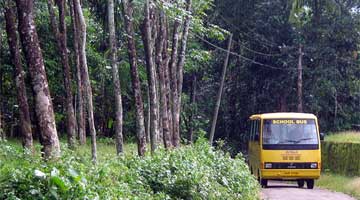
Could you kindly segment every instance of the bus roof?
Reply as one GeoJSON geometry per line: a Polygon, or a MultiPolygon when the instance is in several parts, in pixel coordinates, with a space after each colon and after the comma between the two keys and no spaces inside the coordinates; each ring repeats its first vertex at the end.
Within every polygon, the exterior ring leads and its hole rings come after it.
{"type": "Polygon", "coordinates": [[[316,119],[316,117],[314,114],[304,113],[285,112],[279,112],[277,113],[269,113],[257,114],[250,116],[250,119],[280,119],[291,118],[308,119],[316,119]]]}

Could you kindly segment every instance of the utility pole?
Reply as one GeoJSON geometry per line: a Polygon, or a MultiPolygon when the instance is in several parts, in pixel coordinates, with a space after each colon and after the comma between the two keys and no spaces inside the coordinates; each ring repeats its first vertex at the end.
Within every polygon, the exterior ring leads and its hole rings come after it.
{"type": "Polygon", "coordinates": [[[222,71],[220,86],[220,87],[217,94],[216,100],[216,104],[214,110],[213,118],[212,123],[209,140],[210,145],[212,145],[214,137],[215,130],[217,121],[218,114],[221,102],[221,100],[224,84],[225,81],[227,68],[229,59],[232,42],[232,39],[233,35],[231,34],[229,39],[226,57],[224,63],[222,71]]]}

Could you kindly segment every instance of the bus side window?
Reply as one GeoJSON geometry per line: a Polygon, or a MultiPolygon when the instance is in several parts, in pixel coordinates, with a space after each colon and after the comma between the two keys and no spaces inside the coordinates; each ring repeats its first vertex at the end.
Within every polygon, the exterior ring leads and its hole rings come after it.
{"type": "Polygon", "coordinates": [[[254,140],[259,141],[260,133],[260,127],[259,129],[260,125],[260,120],[255,120],[254,123],[255,121],[254,128],[254,140]],[[258,138],[255,138],[256,137],[258,138]]]}

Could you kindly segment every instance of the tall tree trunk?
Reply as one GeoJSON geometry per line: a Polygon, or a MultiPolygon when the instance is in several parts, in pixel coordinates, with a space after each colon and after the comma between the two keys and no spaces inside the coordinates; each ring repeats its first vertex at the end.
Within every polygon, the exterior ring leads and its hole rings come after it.
{"type": "Polygon", "coordinates": [[[169,66],[170,58],[168,52],[168,22],[165,13],[163,13],[162,16],[163,24],[161,24],[162,28],[163,28],[162,32],[164,39],[163,49],[162,54],[163,65],[165,86],[165,91],[167,107],[168,124],[170,141],[169,148],[170,146],[172,147],[173,124],[172,111],[171,107],[172,107],[171,97],[170,74],[169,66]]]}
{"type": "MultiPolygon", "coordinates": [[[[180,142],[180,123],[181,101],[182,92],[183,76],[183,70],[185,62],[185,57],[187,46],[187,42],[190,25],[190,17],[188,14],[185,18],[182,35],[181,48],[179,54],[179,59],[177,64],[176,73],[176,78],[177,84],[176,82],[175,87],[177,87],[176,92],[178,96],[174,98],[178,99],[174,101],[175,109],[175,120],[174,125],[175,123],[174,140],[174,144],[175,146],[179,146],[180,142]]],[[[191,12],[192,0],[186,0],[186,10],[189,14],[190,10],[191,12]]]]}
{"type": "Polygon", "coordinates": [[[150,120],[151,116],[150,103],[150,95],[149,88],[147,85],[146,89],[147,105],[146,107],[145,105],[146,110],[145,113],[146,111],[146,116],[144,120],[145,124],[145,128],[146,140],[147,143],[150,143],[150,125],[151,127],[150,120]]]}
{"type": "Polygon", "coordinates": [[[280,97],[280,112],[287,112],[288,108],[287,107],[287,98],[285,90],[280,97]]]}
{"type": "MultiPolygon", "coordinates": [[[[179,29],[180,25],[178,21],[176,21],[174,23],[173,48],[172,49],[173,51],[171,57],[171,66],[170,68],[171,84],[172,96],[171,94],[173,104],[172,108],[173,116],[173,128],[174,126],[173,135],[173,145],[176,147],[180,146],[180,118],[181,102],[181,98],[183,78],[183,72],[185,60],[185,56],[188,36],[189,32],[190,24],[190,17],[186,15],[182,35],[181,48],[179,54],[179,60],[177,60],[177,53],[179,34],[178,27],[179,29]]],[[[191,7],[191,0],[186,0],[186,11],[190,13],[191,7]]]]}
{"type": "MultiPolygon", "coordinates": [[[[99,123],[99,127],[98,129],[101,135],[106,136],[107,123],[106,112],[105,113],[106,107],[106,102],[107,96],[106,92],[105,79],[105,74],[101,73],[101,89],[100,93],[101,103],[101,107],[99,123]]],[[[110,62],[111,60],[111,55],[112,51],[110,54],[110,62]]],[[[110,46],[110,50],[111,52],[111,48],[110,46]]],[[[111,64],[112,66],[112,63],[111,64]]]]}
{"type": "Polygon", "coordinates": [[[33,12],[33,0],[16,0],[19,23],[19,32],[26,59],[29,69],[35,96],[36,112],[39,123],[43,146],[44,158],[47,159],[51,157],[60,157],[60,146],[56,128],[53,108],[44,64],[41,50],[35,26],[33,12]]]}
{"type": "Polygon", "coordinates": [[[73,94],[71,84],[71,71],[70,69],[68,56],[67,49],[67,34],[65,17],[66,13],[66,1],[64,0],[57,0],[57,5],[59,9],[59,35],[61,51],[61,57],[64,73],[64,85],[66,93],[66,100],[67,124],[68,144],[72,147],[74,146],[76,138],[75,139],[76,133],[76,121],[74,108],[73,103],[73,94]]]}
{"type": "Polygon", "coordinates": [[[147,70],[148,82],[150,98],[150,115],[151,113],[150,122],[151,126],[150,127],[150,136],[151,152],[153,153],[156,149],[157,142],[157,138],[159,135],[159,127],[158,102],[156,86],[156,77],[157,77],[153,59],[153,55],[154,49],[153,51],[152,33],[150,17],[150,0],[146,0],[144,9],[145,11],[145,16],[144,20],[142,33],[145,52],[147,70]]]}
{"type": "Polygon", "coordinates": [[[179,103],[177,81],[177,60],[178,50],[179,36],[180,22],[176,19],[173,26],[173,28],[172,49],[170,62],[169,67],[169,78],[171,90],[170,97],[172,116],[172,126],[173,124],[172,131],[173,129],[172,136],[172,142],[174,147],[178,147],[180,144],[179,122],[180,120],[180,113],[177,113],[177,108],[179,103]]]}
{"type": "Polygon", "coordinates": [[[78,108],[77,112],[78,122],[78,130],[79,144],[83,146],[86,142],[86,127],[85,118],[84,103],[83,92],[84,90],[82,82],[80,66],[79,45],[79,31],[77,26],[78,22],[78,18],[75,10],[74,1],[68,4],[73,7],[70,8],[73,30],[74,34],[73,38],[73,42],[75,54],[76,74],[77,88],[78,108]]]}
{"type": "Polygon", "coordinates": [[[334,98],[334,118],[333,122],[336,128],[337,128],[337,123],[338,107],[338,96],[336,88],[335,87],[335,91],[333,96],[334,98]]]}
{"type": "Polygon", "coordinates": [[[166,35],[165,19],[165,15],[163,11],[160,11],[160,15],[159,22],[160,23],[157,43],[156,56],[156,62],[158,69],[159,76],[160,98],[160,106],[161,118],[163,137],[163,142],[166,149],[168,149],[172,147],[172,142],[170,129],[169,124],[168,112],[167,95],[168,92],[166,86],[165,69],[166,71],[167,65],[166,58],[163,58],[163,53],[167,54],[167,50],[165,45],[166,35]]]}
{"type": "Polygon", "coordinates": [[[75,17],[76,15],[79,23],[77,24],[80,41],[79,50],[79,54],[81,70],[82,78],[85,87],[86,105],[87,105],[88,119],[89,126],[91,138],[92,160],[94,164],[97,162],[96,136],[96,131],[94,121],[93,107],[92,92],[89,75],[87,63],[86,52],[86,25],[85,20],[80,3],[80,0],[74,0],[75,11],[75,17]]]}
{"type": "Polygon", "coordinates": [[[188,141],[191,145],[193,142],[193,138],[194,122],[194,116],[196,113],[196,99],[197,89],[196,91],[197,79],[196,74],[193,74],[192,87],[191,98],[191,102],[190,104],[191,108],[191,112],[189,118],[189,126],[188,141]]]}
{"type": "Polygon", "coordinates": [[[17,29],[15,13],[15,7],[9,4],[9,7],[5,8],[6,28],[8,39],[9,48],[10,48],[11,57],[15,70],[15,79],[17,91],[17,98],[19,106],[20,128],[23,140],[23,144],[24,148],[28,149],[33,152],[33,141],[31,125],[30,115],[27,96],[26,92],[25,79],[25,72],[22,65],[19,45],[17,33],[17,29]]]}
{"type": "Polygon", "coordinates": [[[123,11],[125,22],[125,27],[128,39],[128,51],[130,64],[132,84],[134,94],[136,111],[136,124],[137,130],[136,130],[138,142],[138,153],[140,156],[144,156],[146,149],[146,140],[144,122],[144,114],[142,96],[141,92],[140,81],[137,66],[137,59],[135,43],[135,35],[133,25],[133,11],[132,0],[123,0],[123,11]]]}
{"type": "Polygon", "coordinates": [[[297,111],[299,112],[303,112],[303,102],[302,97],[303,93],[302,89],[303,90],[302,76],[303,68],[302,62],[303,56],[303,50],[302,52],[303,47],[300,43],[299,48],[299,52],[298,67],[297,71],[298,75],[297,80],[297,96],[298,100],[297,111]]]}
{"type": "MultiPolygon", "coordinates": [[[[3,97],[2,92],[3,76],[3,70],[2,72],[3,67],[1,65],[1,61],[0,64],[0,143],[3,139],[4,141],[4,136],[5,134],[3,129],[2,116],[2,95],[3,97]]],[[[2,55],[2,48],[3,50],[2,41],[2,36],[0,33],[0,58],[2,55]]]]}
{"type": "MultiPolygon", "coordinates": [[[[181,107],[181,97],[183,81],[183,72],[185,61],[186,55],[187,43],[190,25],[190,19],[191,19],[189,15],[188,14],[185,18],[185,20],[182,35],[181,48],[179,54],[179,60],[177,66],[177,78],[178,84],[177,82],[178,89],[179,101],[181,107]]],[[[189,14],[191,12],[192,0],[186,0],[186,10],[189,14]]],[[[177,111],[180,112],[180,110],[177,111]]]]}
{"type": "Polygon", "coordinates": [[[118,70],[117,61],[117,49],[115,31],[114,8],[114,1],[112,0],[108,0],[108,18],[109,32],[110,32],[109,36],[109,40],[111,51],[111,56],[112,72],[114,88],[115,96],[116,115],[115,118],[115,128],[116,148],[118,154],[119,154],[123,152],[123,135],[122,131],[123,121],[123,112],[121,94],[121,88],[118,70]]]}
{"type": "Polygon", "coordinates": [[[218,115],[219,109],[220,107],[223,90],[226,74],[229,58],[231,48],[232,40],[232,35],[231,33],[229,40],[227,50],[227,52],[223,67],[222,72],[220,86],[217,94],[216,101],[216,105],[215,105],[213,117],[211,129],[210,133],[209,140],[210,145],[212,145],[214,137],[218,115]]]}
{"type": "Polygon", "coordinates": [[[73,105],[73,95],[71,87],[71,78],[69,62],[67,51],[67,32],[66,28],[65,15],[66,9],[65,0],[58,0],[56,1],[59,11],[59,26],[57,25],[56,20],[55,13],[53,8],[53,4],[52,0],[48,0],[48,7],[50,15],[50,20],[51,24],[55,37],[58,49],[60,53],[61,57],[61,62],[63,67],[64,85],[66,96],[65,106],[66,110],[66,127],[68,138],[68,143],[70,148],[73,148],[75,143],[75,128],[76,122],[75,113],[73,105]]]}
{"type": "Polygon", "coordinates": [[[157,44],[156,44],[159,32],[159,19],[157,10],[157,6],[153,6],[155,5],[153,0],[152,1],[150,0],[150,24],[152,36],[151,43],[150,43],[153,48],[153,64],[155,72],[155,82],[156,94],[157,98],[156,102],[158,121],[157,119],[158,127],[158,133],[156,136],[156,143],[160,145],[163,141],[163,133],[162,120],[162,116],[160,110],[160,95],[159,74],[158,69],[156,66],[157,44]]]}

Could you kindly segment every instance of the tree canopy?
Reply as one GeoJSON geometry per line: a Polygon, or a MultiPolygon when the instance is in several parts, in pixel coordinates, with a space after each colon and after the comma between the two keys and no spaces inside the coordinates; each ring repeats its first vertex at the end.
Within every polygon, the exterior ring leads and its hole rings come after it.
{"type": "MultiPolygon", "coordinates": [[[[205,132],[209,132],[218,89],[229,36],[233,34],[233,41],[230,49],[229,64],[225,79],[224,88],[214,139],[222,138],[235,143],[247,142],[247,119],[251,114],[270,112],[296,112],[298,107],[299,88],[303,113],[313,113],[318,116],[321,130],[326,131],[345,129],[350,129],[352,125],[360,123],[360,60],[359,56],[360,38],[360,2],[356,0],[345,1],[337,0],[332,1],[320,0],[309,1],[303,0],[259,0],[255,1],[241,0],[200,0],[184,1],[153,0],[115,1],[114,8],[114,16],[115,46],[109,43],[109,22],[108,1],[97,1],[89,0],[80,2],[86,25],[86,42],[85,47],[90,87],[83,91],[92,92],[94,120],[97,137],[115,137],[118,117],[115,103],[115,95],[121,95],[122,121],[122,134],[125,140],[134,140],[139,137],[139,122],[143,120],[144,131],[149,135],[154,129],[159,129],[154,136],[147,138],[160,144],[165,136],[164,132],[176,133],[178,128],[180,142],[185,142],[194,139],[205,132]],[[161,120],[164,116],[174,124],[166,127],[161,120]],[[299,60],[301,56],[301,89],[299,86],[299,60]],[[134,68],[138,72],[139,87],[135,90],[136,80],[134,68]],[[130,42],[134,42],[136,54],[132,54],[130,42]],[[138,118],[140,112],[144,112],[143,119],[138,118]],[[157,121],[151,121],[157,113],[157,121]],[[129,6],[134,10],[129,14],[129,6]],[[175,49],[178,54],[172,57],[175,49]],[[118,76],[119,84],[114,77],[118,76]],[[150,29],[145,33],[146,26],[150,29]],[[179,128],[175,127],[178,120],[179,128]],[[130,4],[124,6],[124,1],[130,4]],[[157,95],[156,101],[151,101],[157,95]],[[114,67],[119,71],[112,71],[114,67]],[[172,62],[175,68],[171,68],[172,62]]],[[[45,66],[54,111],[54,115],[59,137],[66,137],[66,133],[73,129],[67,129],[69,116],[67,112],[71,107],[77,113],[79,108],[79,85],[77,71],[77,56],[78,52],[76,30],[73,25],[79,19],[73,7],[73,1],[64,1],[57,0],[52,4],[55,14],[55,20],[61,22],[60,9],[54,7],[64,2],[64,25],[59,30],[67,29],[66,38],[59,38],[54,32],[48,7],[49,1],[34,1],[34,18],[45,66]],[[68,88],[64,83],[63,58],[56,40],[67,40],[66,49],[69,65],[68,88]],[[65,104],[70,95],[74,98],[65,104]]],[[[9,36],[5,28],[5,7],[14,6],[6,0],[2,0],[0,12],[0,114],[2,123],[0,129],[8,137],[21,137],[20,109],[14,79],[15,75],[10,48],[7,42],[9,36]]],[[[25,82],[33,133],[35,139],[40,136],[39,120],[36,116],[36,102],[29,72],[31,66],[25,64],[28,57],[21,55],[24,64],[25,82]]],[[[86,121],[85,131],[89,136],[92,128],[86,121]]],[[[84,115],[88,120],[90,108],[86,106],[84,115]]],[[[79,115],[76,114],[76,121],[75,129],[79,129],[79,115]]],[[[165,145],[177,146],[176,135],[174,144],[164,142],[165,145]]]]}

